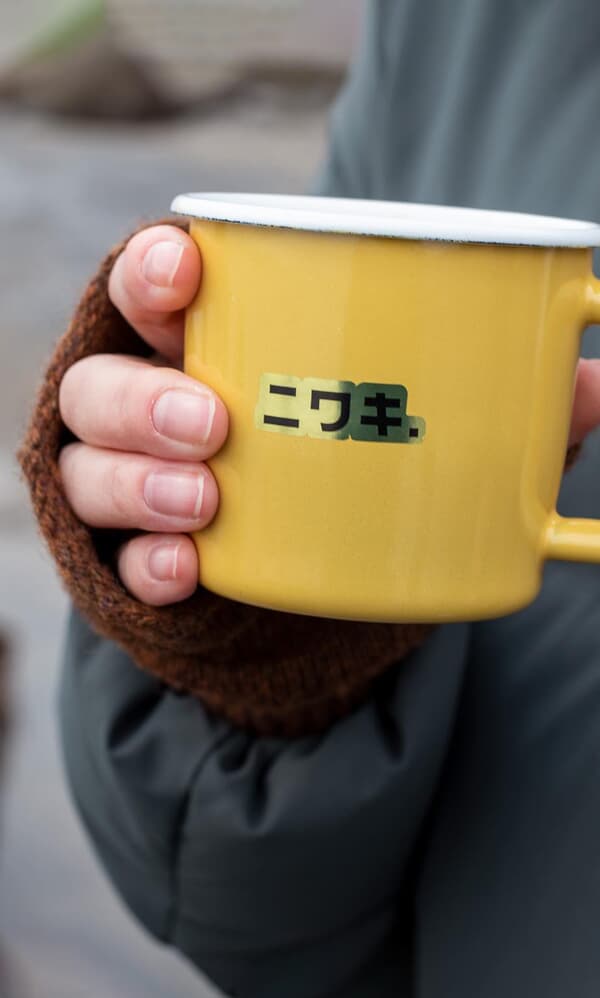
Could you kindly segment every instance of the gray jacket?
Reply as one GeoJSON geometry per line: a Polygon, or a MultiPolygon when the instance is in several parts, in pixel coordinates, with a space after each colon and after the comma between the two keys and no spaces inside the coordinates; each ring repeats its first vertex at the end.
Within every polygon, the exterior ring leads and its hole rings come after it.
{"type": "MultiPolygon", "coordinates": [[[[155,937],[178,948],[227,994],[251,998],[532,998],[596,998],[600,984],[600,790],[600,569],[557,562],[547,567],[541,597],[527,610],[497,621],[439,627],[422,647],[380,679],[369,701],[324,734],[290,741],[251,737],[208,715],[196,700],[175,694],[141,671],[116,646],[96,636],[76,614],[70,622],[61,693],[61,723],[67,773],[75,799],[107,873],[132,911],[155,937]]],[[[461,204],[600,218],[600,7],[585,0],[375,0],[370,4],[360,53],[333,113],[329,156],[317,186],[325,193],[461,204]]],[[[580,515],[600,515],[599,441],[593,439],[565,482],[562,510],[580,515]]],[[[597,353],[593,335],[585,350],[597,353]]]]}

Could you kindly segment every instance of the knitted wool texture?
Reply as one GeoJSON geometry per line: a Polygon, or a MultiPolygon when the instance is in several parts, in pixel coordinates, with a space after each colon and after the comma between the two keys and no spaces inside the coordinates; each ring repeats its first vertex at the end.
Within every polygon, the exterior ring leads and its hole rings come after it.
{"type": "MultiPolygon", "coordinates": [[[[112,565],[114,533],[87,528],[71,510],[62,487],[58,464],[59,452],[69,436],[61,420],[58,405],[59,385],[66,370],[81,358],[97,353],[148,354],[148,348],[110,302],[106,286],[113,263],[126,244],[126,239],[111,251],[86,289],[67,330],[57,345],[43,380],[19,458],[29,489],[39,526],[73,602],[98,633],[118,643],[136,663],[174,689],[196,696],[208,709],[257,734],[293,737],[322,730],[365,699],[375,678],[390,668],[423,642],[432,627],[330,620],[257,608],[216,595],[200,586],[191,599],[161,608],[148,607],[132,597],[120,583],[112,565]]],[[[186,225],[168,218],[164,221],[188,229],[186,225]]]]}

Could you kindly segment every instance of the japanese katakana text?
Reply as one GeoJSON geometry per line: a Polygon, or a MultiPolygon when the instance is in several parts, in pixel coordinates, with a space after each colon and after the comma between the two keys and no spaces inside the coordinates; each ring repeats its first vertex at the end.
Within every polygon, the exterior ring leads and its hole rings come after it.
{"type": "Polygon", "coordinates": [[[404,385],[364,382],[358,384],[348,381],[313,378],[300,378],[288,375],[265,373],[260,378],[259,396],[255,411],[255,425],[261,429],[298,436],[308,436],[323,439],[348,439],[376,442],[405,443],[420,443],[425,435],[425,420],[421,417],[407,414],[407,390],[404,385]]]}

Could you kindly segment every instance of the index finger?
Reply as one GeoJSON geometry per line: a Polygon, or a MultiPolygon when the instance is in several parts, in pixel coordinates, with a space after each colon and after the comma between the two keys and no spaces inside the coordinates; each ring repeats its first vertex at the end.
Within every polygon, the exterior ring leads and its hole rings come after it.
{"type": "Polygon", "coordinates": [[[184,309],[193,299],[198,289],[201,276],[201,257],[197,246],[188,234],[175,226],[157,225],[138,233],[130,239],[125,249],[116,260],[109,278],[108,291],[111,301],[140,336],[153,348],[173,362],[180,361],[183,348],[183,321],[184,309]]]}

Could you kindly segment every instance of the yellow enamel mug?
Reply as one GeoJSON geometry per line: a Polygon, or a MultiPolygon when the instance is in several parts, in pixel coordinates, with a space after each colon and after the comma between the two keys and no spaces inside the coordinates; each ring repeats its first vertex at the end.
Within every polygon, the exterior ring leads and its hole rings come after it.
{"type": "Polygon", "coordinates": [[[196,536],[202,585],[219,594],[263,607],[319,616],[387,622],[471,620],[505,614],[529,603],[539,590],[544,559],[555,558],[600,562],[600,521],[561,518],[554,509],[564,462],[580,338],[585,325],[600,321],[600,283],[592,276],[592,247],[600,246],[600,227],[586,222],[515,214],[384,202],[239,194],[193,194],[176,197],[172,210],[191,217],[191,233],[203,255],[203,281],[186,319],[185,370],[216,390],[230,410],[230,433],[224,447],[209,463],[220,489],[220,508],[212,524],[196,536]]]}

